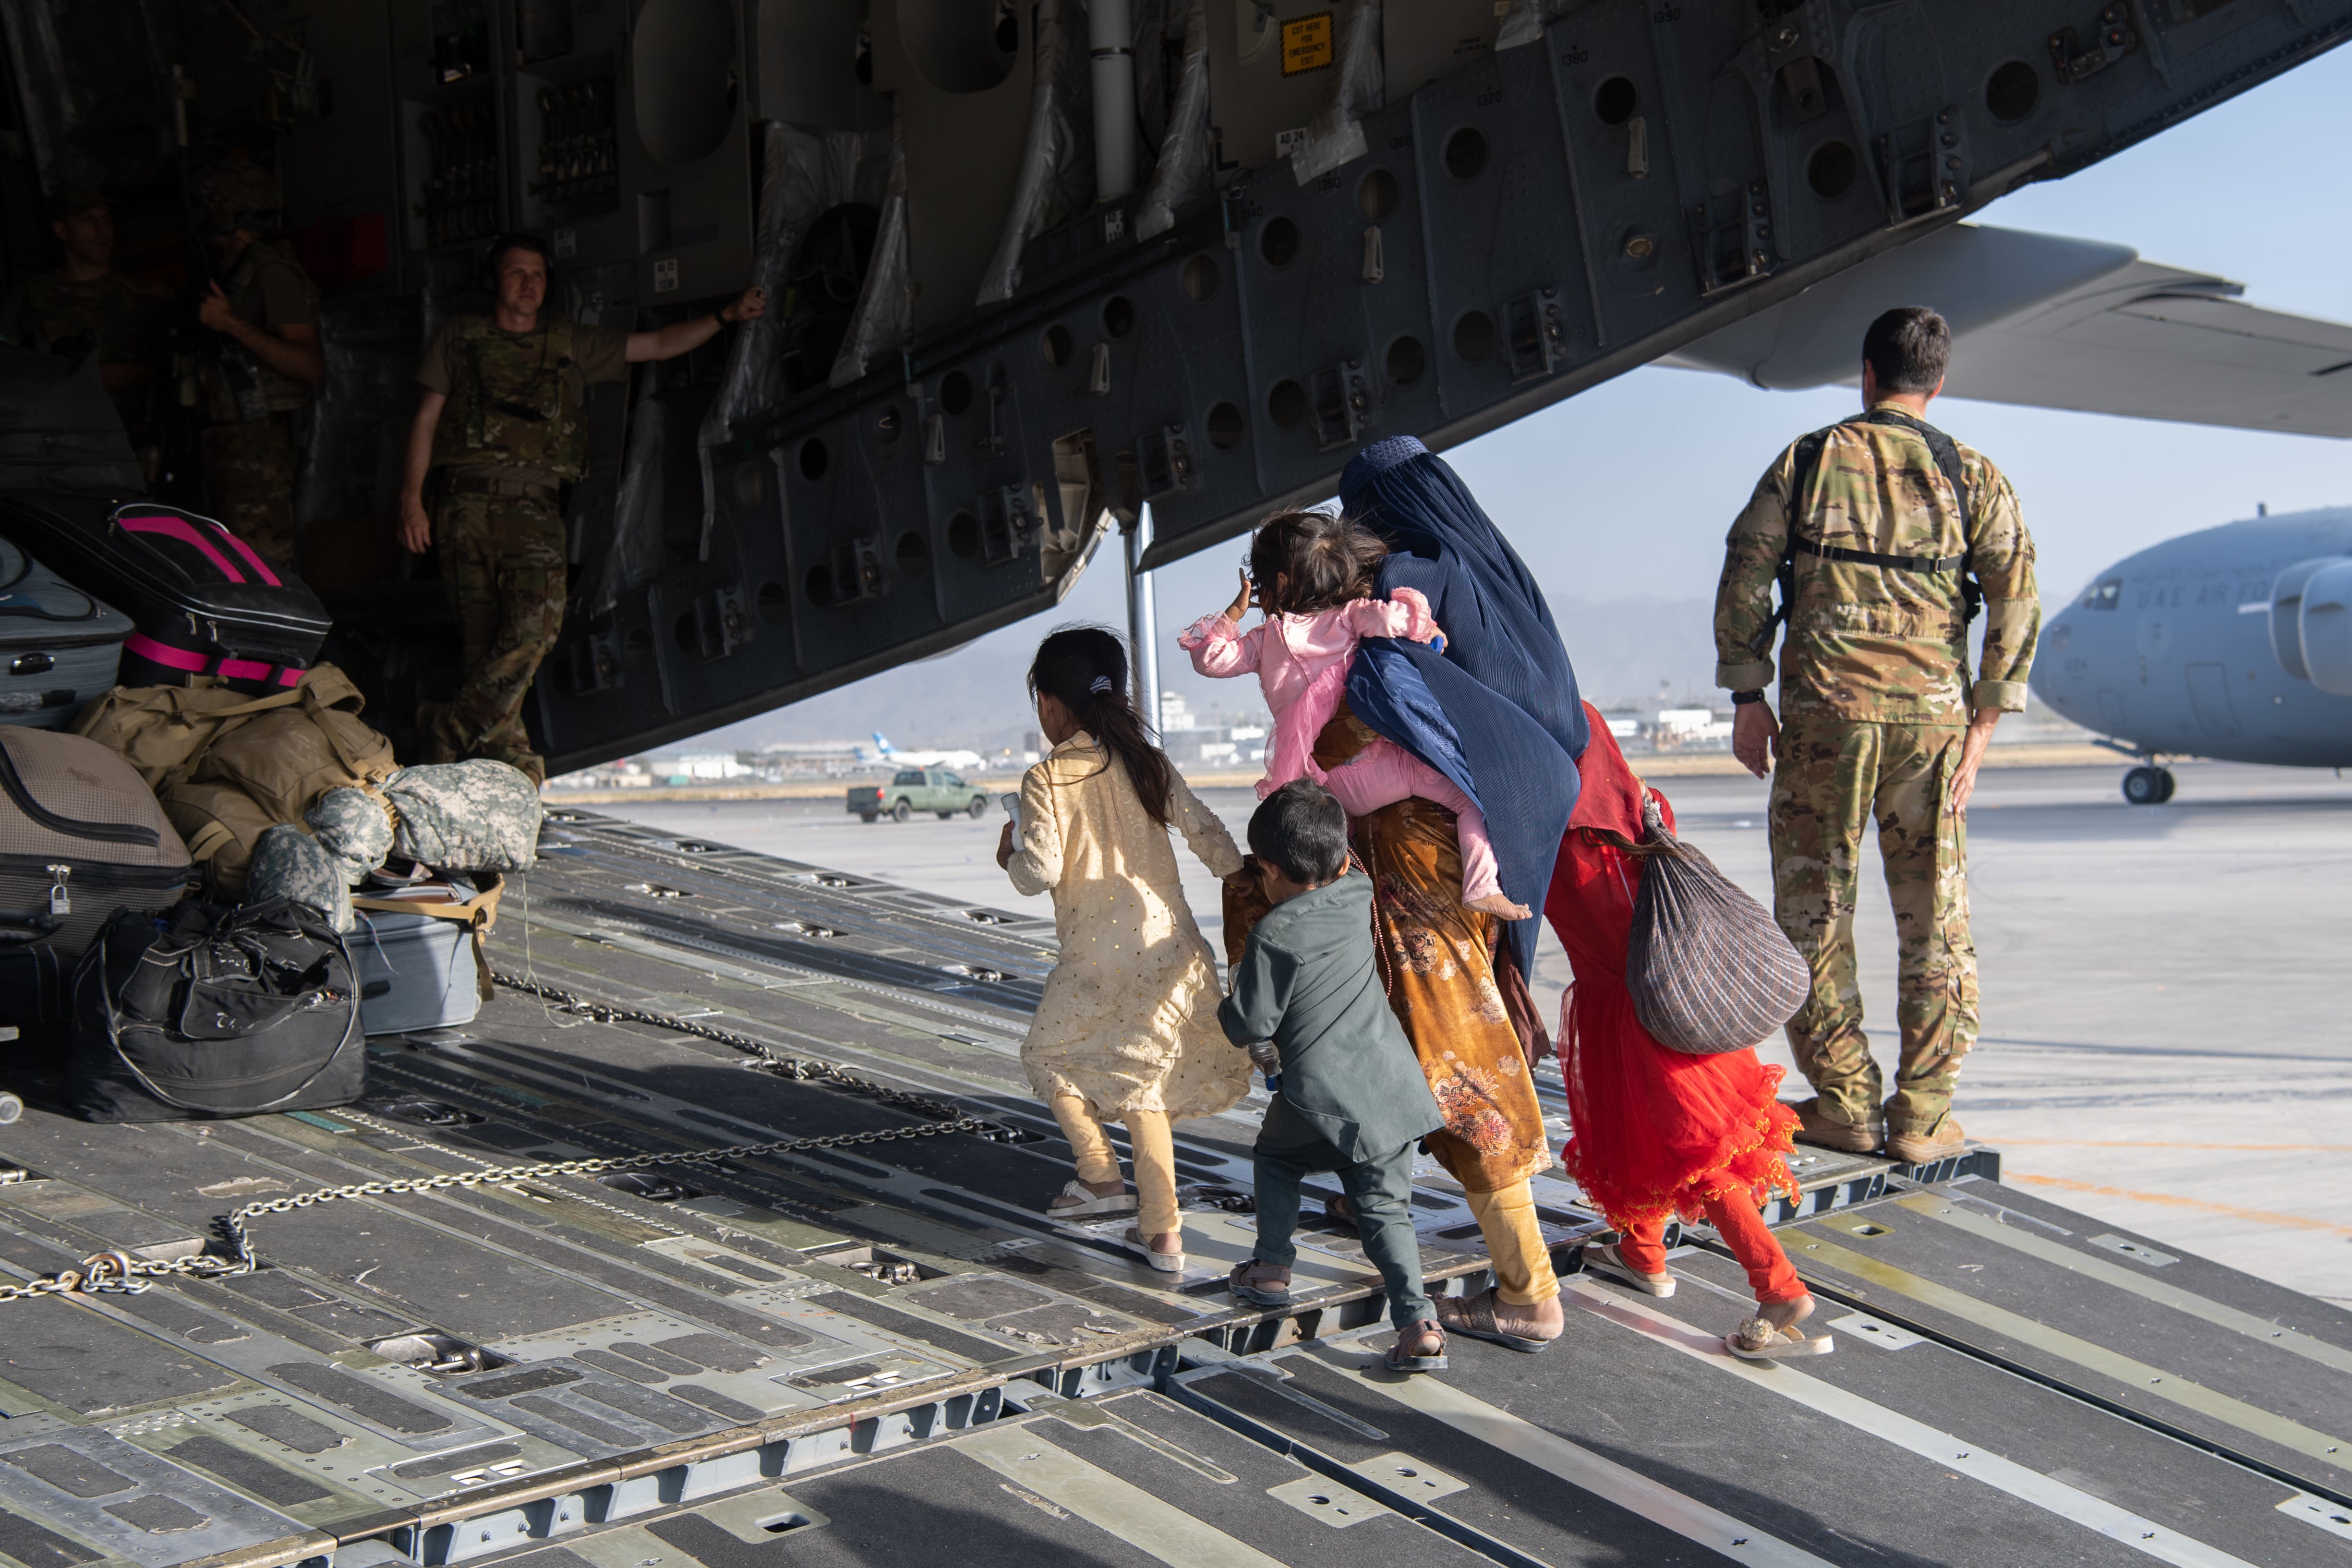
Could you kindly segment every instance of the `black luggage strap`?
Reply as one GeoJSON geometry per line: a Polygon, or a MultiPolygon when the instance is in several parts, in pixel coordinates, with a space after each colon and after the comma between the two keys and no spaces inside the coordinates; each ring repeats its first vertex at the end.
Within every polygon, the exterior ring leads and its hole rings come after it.
{"type": "Polygon", "coordinates": [[[1940,472],[1953,488],[1964,526],[1973,521],[1973,500],[1956,443],[1946,433],[1898,409],[1881,406],[1802,437],[1796,445],[1789,500],[1787,542],[1776,574],[1780,595],[1772,616],[1750,641],[1751,651],[1760,658],[1769,648],[1775,628],[1790,616],[1795,591],[1795,553],[1801,552],[1824,560],[1928,574],[1959,570],[1964,611],[1963,628],[1972,625],[1984,595],[1972,568],[1972,549],[1956,557],[1907,556],[1853,550],[1805,538],[1797,532],[1797,510],[1819,465],[1829,434],[1848,425],[1873,424],[1906,429],[1922,437],[1940,472]]]}

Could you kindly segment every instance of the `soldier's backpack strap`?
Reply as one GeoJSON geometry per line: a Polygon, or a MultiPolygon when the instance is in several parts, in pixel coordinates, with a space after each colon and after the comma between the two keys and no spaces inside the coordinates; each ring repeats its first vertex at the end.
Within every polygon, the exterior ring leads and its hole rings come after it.
{"type": "Polygon", "coordinates": [[[1769,647],[1774,627],[1789,617],[1794,596],[1794,556],[1799,551],[1826,560],[1928,574],[1958,571],[1964,607],[1964,628],[1972,623],[1983,601],[1982,588],[1974,573],[1972,548],[1955,557],[1900,555],[1830,545],[1801,536],[1797,529],[1798,512],[1830,434],[1843,426],[1869,423],[1907,429],[1922,437],[1937,467],[1953,488],[1965,528],[1973,519],[1973,501],[1957,445],[1948,434],[1900,410],[1881,406],[1801,437],[1796,446],[1790,486],[1786,543],[1779,570],[1780,601],[1772,617],[1750,643],[1759,658],[1769,647]]]}
{"type": "MultiPolygon", "coordinates": [[[[1957,445],[1948,435],[1920,419],[1896,409],[1882,406],[1870,411],[1862,417],[1866,422],[1907,429],[1922,437],[1939,470],[1952,486],[1965,531],[1974,521],[1973,500],[1957,445]]],[[[1959,570],[1964,607],[1964,628],[1971,625],[1982,604],[1983,591],[1973,567],[1972,545],[1957,558],[1946,558],[1937,566],[1913,565],[1909,570],[1959,570]]],[[[1874,563],[1901,564],[1890,557],[1888,562],[1874,563]]]]}
{"type": "Polygon", "coordinates": [[[1818,465],[1828,435],[1839,426],[1832,426],[1804,435],[1795,445],[1793,468],[1789,494],[1783,552],[1776,572],[1780,599],[1770,617],[1750,641],[1751,651],[1759,659],[1767,657],[1777,627],[1790,617],[1795,590],[1793,553],[1798,542],[1797,521],[1800,505],[1818,465]]]}

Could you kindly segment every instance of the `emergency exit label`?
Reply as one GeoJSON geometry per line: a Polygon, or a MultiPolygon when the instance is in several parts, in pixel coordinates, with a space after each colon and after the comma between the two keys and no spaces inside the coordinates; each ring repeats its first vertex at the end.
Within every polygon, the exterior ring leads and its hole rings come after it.
{"type": "Polygon", "coordinates": [[[1282,73],[1286,78],[1330,67],[1334,59],[1333,13],[1327,11],[1285,21],[1281,26],[1282,73]]]}

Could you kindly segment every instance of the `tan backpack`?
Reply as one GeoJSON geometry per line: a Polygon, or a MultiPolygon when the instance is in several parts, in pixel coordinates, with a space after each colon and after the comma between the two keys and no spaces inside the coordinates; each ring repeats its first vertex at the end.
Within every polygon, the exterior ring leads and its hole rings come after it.
{"type": "Polygon", "coordinates": [[[262,830],[279,822],[299,825],[310,805],[324,790],[345,785],[371,785],[396,770],[391,742],[359,718],[365,699],[348,677],[330,663],[308,670],[296,689],[256,700],[201,676],[187,687],[120,688],[91,703],[78,717],[72,730],[121,754],[153,789],[214,891],[231,897],[242,892],[247,865],[262,830]]]}
{"type": "Polygon", "coordinates": [[[278,821],[237,785],[220,782],[184,782],[166,788],[160,795],[164,813],[187,844],[191,857],[202,872],[208,890],[224,898],[240,899],[245,891],[248,866],[262,833],[278,821]]]}

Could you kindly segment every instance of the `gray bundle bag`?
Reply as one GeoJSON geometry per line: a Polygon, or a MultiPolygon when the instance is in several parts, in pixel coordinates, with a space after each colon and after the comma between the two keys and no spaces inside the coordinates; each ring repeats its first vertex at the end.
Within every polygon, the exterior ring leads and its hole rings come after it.
{"type": "Polygon", "coordinates": [[[1660,1044],[1688,1055],[1711,1055],[1753,1047],[1788,1021],[1804,1003],[1811,986],[1810,968],[1768,910],[1731,882],[1704,855],[1666,830],[1654,797],[1644,799],[1645,840],[1633,848],[1644,858],[1627,952],[1626,982],[1639,1022],[1660,1044]]]}
{"type": "Polygon", "coordinates": [[[321,793],[304,817],[320,847],[341,862],[348,885],[356,886],[368,871],[394,855],[443,870],[513,872],[527,870],[534,864],[541,809],[536,788],[526,775],[509,765],[481,758],[451,764],[425,764],[399,769],[380,781],[380,793],[349,787],[321,793]]]}

